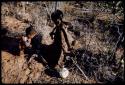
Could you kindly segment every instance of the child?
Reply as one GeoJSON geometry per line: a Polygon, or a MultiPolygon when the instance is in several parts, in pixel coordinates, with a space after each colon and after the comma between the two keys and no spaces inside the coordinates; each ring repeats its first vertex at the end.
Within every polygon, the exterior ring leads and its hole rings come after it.
{"type": "MultiPolygon", "coordinates": [[[[72,26],[70,23],[66,22],[65,22],[62,20],[63,16],[63,15],[62,11],[58,10],[56,10],[56,11],[52,13],[51,18],[55,25],[55,27],[50,34],[51,37],[54,41],[54,43],[53,43],[55,47],[55,52],[56,50],[55,55],[57,53],[58,54],[57,57],[58,55],[57,59],[55,58],[56,59],[55,62],[53,61],[54,64],[55,63],[53,67],[54,67],[58,64],[62,66],[62,63],[64,66],[63,61],[63,57],[64,57],[63,53],[66,53],[72,50],[72,48],[71,44],[73,40],[72,36],[70,36],[72,35],[68,33],[68,28],[69,30],[72,26]]],[[[56,56],[52,56],[53,58],[56,56]]]]}

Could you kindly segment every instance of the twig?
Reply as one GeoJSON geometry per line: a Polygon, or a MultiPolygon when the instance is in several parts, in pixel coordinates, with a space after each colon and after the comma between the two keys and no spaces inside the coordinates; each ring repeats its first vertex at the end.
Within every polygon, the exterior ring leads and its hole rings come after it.
{"type": "Polygon", "coordinates": [[[73,62],[73,63],[81,72],[87,81],[88,80],[90,79],[85,75],[85,73],[83,71],[76,62],[73,58],[74,57],[70,57],[70,58],[73,62]]]}

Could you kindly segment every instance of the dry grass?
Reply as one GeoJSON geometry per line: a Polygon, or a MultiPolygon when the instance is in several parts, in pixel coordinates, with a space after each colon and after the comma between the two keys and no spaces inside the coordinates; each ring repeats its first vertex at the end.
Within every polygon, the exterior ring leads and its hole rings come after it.
{"type": "Polygon", "coordinates": [[[19,56],[15,56],[9,53],[2,51],[2,57],[1,55],[2,59],[2,83],[6,83],[4,84],[10,83],[14,84],[21,83],[25,83],[29,84],[34,82],[35,83],[49,83],[53,84],[66,83],[75,83],[73,84],[78,83],[96,83],[94,82],[96,81],[92,80],[87,81],[83,79],[84,78],[76,74],[72,71],[71,71],[69,76],[65,79],[53,77],[47,75],[44,70],[45,70],[45,69],[42,64],[43,63],[39,63],[35,60],[31,58],[29,61],[29,63],[26,59],[26,58],[23,53],[19,56]]]}
{"type": "Polygon", "coordinates": [[[3,28],[7,28],[7,30],[14,32],[20,32],[25,30],[29,25],[21,21],[20,21],[13,17],[6,16],[6,18],[5,16],[2,20],[2,26],[3,28]]]}
{"type": "MultiPolygon", "coordinates": [[[[26,58],[23,53],[19,56],[15,56],[7,52],[2,51],[1,54],[2,52],[1,60],[2,64],[1,69],[2,67],[2,83],[26,83],[30,84],[35,83],[39,83],[44,84],[42,83],[58,84],[67,83],[65,84],[73,83],[71,84],[80,83],[86,84],[99,83],[94,80],[95,79],[91,79],[88,81],[84,80],[84,78],[80,75],[78,75],[76,71],[71,70],[69,76],[65,79],[53,77],[48,76],[44,71],[45,69],[42,64],[42,63],[37,62],[36,60],[31,58],[30,62],[27,61],[26,58]]],[[[22,3],[18,2],[15,4],[10,2],[8,3],[5,2],[3,3],[2,4],[1,16],[2,20],[2,27],[14,32],[21,32],[25,30],[29,25],[29,23],[24,23],[27,21],[31,22],[31,23],[39,33],[43,34],[43,38],[42,43],[48,45],[52,43],[52,41],[50,38],[49,34],[52,30],[52,28],[46,25],[47,19],[46,21],[47,15],[46,17],[47,11],[46,13],[45,7],[42,6],[43,2],[29,2],[29,4],[22,6],[22,3]],[[25,7],[25,11],[24,9],[25,7]]],[[[73,24],[74,28],[76,26],[80,29],[82,29],[83,35],[82,37],[77,37],[78,40],[75,46],[74,45],[75,49],[80,48],[82,48],[92,52],[93,54],[97,54],[101,53],[104,54],[110,52],[115,52],[113,51],[114,45],[116,43],[105,43],[107,42],[102,40],[106,37],[110,37],[108,32],[103,33],[99,32],[98,26],[96,26],[97,22],[95,20],[95,28],[92,29],[88,29],[88,31],[84,30],[85,29],[86,29],[85,27],[78,23],[77,19],[79,16],[82,17],[92,16],[93,12],[92,14],[87,14],[81,13],[81,10],[77,8],[72,5],[65,3],[60,6],[60,8],[64,13],[64,20],[72,22],[74,22],[73,24]],[[93,31],[91,31],[88,33],[89,30],[91,30],[93,31]]],[[[95,13],[96,15],[96,19],[103,20],[107,22],[114,15],[110,14],[100,13],[95,13]]],[[[116,53],[116,57],[117,55],[119,59],[123,54],[124,50],[119,50],[116,53]]],[[[115,16],[115,18],[114,19],[119,22],[122,21],[124,16],[115,16]]],[[[47,5],[55,5],[49,2],[50,4],[47,5]]],[[[71,35],[74,36],[74,34],[71,35]]]]}

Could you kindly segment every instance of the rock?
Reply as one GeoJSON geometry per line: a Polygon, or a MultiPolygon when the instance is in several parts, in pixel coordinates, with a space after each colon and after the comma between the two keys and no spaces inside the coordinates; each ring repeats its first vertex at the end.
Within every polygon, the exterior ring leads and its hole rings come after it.
{"type": "Polygon", "coordinates": [[[30,72],[31,71],[27,68],[25,72],[25,73],[27,76],[30,72]]]}

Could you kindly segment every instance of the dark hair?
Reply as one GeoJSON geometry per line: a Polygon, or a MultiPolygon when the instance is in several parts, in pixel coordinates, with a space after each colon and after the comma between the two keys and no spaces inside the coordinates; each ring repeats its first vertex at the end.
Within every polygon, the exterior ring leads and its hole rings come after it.
{"type": "Polygon", "coordinates": [[[51,15],[51,19],[54,21],[58,19],[61,19],[62,21],[63,16],[63,12],[61,10],[58,10],[54,11],[51,15]]]}
{"type": "Polygon", "coordinates": [[[30,33],[31,35],[31,32],[35,31],[35,30],[31,24],[27,29],[26,27],[26,35],[27,37],[30,33]]]}

